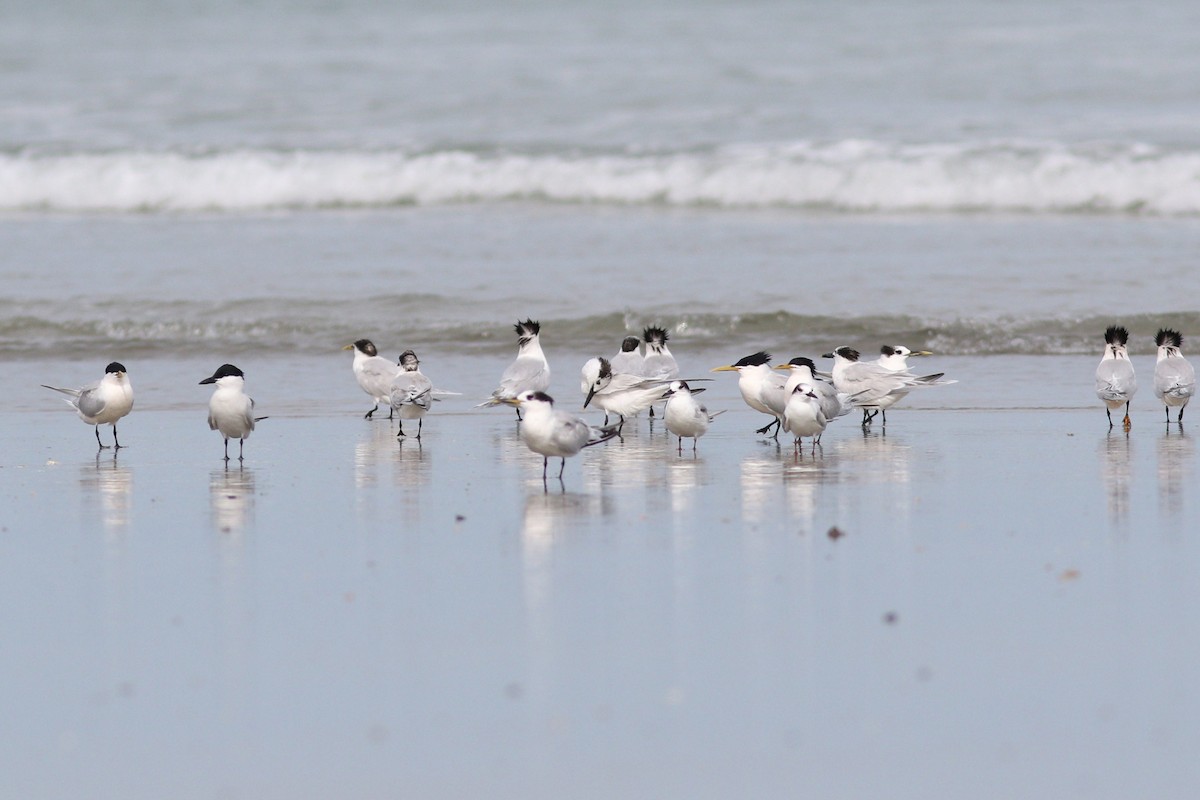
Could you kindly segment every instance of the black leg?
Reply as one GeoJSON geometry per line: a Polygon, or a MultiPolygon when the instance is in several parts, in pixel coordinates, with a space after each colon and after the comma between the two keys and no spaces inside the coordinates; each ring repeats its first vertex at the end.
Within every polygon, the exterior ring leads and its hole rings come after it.
{"type": "Polygon", "coordinates": [[[520,407],[516,408],[516,413],[517,421],[520,422],[522,421],[522,416],[519,408],[520,407]]]}
{"type": "Polygon", "coordinates": [[[364,415],[364,419],[372,419],[373,414],[374,414],[378,407],[378,402],[376,405],[364,415]]]}
{"type": "Polygon", "coordinates": [[[397,434],[397,438],[406,436],[405,435],[403,429],[403,421],[401,420],[399,424],[399,430],[397,434]]]}
{"type": "Polygon", "coordinates": [[[421,434],[423,427],[423,419],[419,419],[418,424],[418,433],[416,437],[418,440],[421,439],[421,434]]]}
{"type": "Polygon", "coordinates": [[[117,427],[115,423],[113,424],[114,446],[115,449],[120,449],[121,447],[118,440],[117,431],[117,427]]]}
{"type": "Polygon", "coordinates": [[[886,410],[882,409],[881,409],[879,413],[881,414],[881,423],[882,425],[886,425],[886,410]]]}
{"type": "Polygon", "coordinates": [[[1165,406],[1166,418],[1167,423],[1169,424],[1170,420],[1169,415],[1169,406],[1165,406]]]}
{"type": "Polygon", "coordinates": [[[561,460],[560,472],[558,477],[560,481],[562,481],[565,468],[565,457],[562,457],[561,460]]]}
{"type": "Polygon", "coordinates": [[[544,457],[543,464],[543,481],[545,482],[547,477],[548,463],[548,457],[544,457]]]}
{"type": "Polygon", "coordinates": [[[98,445],[100,449],[108,449],[107,446],[103,445],[100,438],[99,433],[99,425],[95,425],[95,434],[98,445]]]}
{"type": "Polygon", "coordinates": [[[227,463],[229,461],[228,448],[228,442],[229,440],[226,436],[224,439],[224,459],[227,463]]]}
{"type": "MultiPolygon", "coordinates": [[[[1182,423],[1182,419],[1184,411],[1186,404],[1181,407],[1178,415],[1177,422],[1182,423]]],[[[114,429],[114,438],[115,436],[115,427],[114,429]]]]}
{"type": "Polygon", "coordinates": [[[682,452],[682,436],[680,436],[679,439],[678,450],[678,452],[681,456],[682,452]]]}
{"type": "Polygon", "coordinates": [[[239,439],[239,462],[244,461],[243,454],[244,439],[239,439]]]}
{"type": "Polygon", "coordinates": [[[389,421],[393,420],[394,416],[394,407],[390,406],[389,407],[389,418],[388,416],[389,421]]]}
{"type": "Polygon", "coordinates": [[[1106,412],[1108,419],[1110,430],[1113,426],[1113,422],[1111,418],[1111,412],[1106,406],[1106,412]]]}

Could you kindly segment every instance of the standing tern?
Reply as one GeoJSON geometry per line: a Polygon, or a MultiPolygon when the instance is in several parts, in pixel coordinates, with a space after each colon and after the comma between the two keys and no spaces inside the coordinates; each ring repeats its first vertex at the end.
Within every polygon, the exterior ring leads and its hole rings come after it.
{"type": "Polygon", "coordinates": [[[61,388],[42,384],[43,387],[66,395],[65,401],[76,410],[80,418],[86,423],[95,427],[96,440],[100,449],[109,449],[100,441],[99,428],[100,424],[111,424],[113,431],[114,449],[121,449],[117,435],[117,421],[130,413],[134,403],[133,391],[125,368],[120,362],[111,362],[106,366],[104,376],[98,381],[90,383],[78,389],[61,388]]]}
{"type": "Polygon", "coordinates": [[[777,437],[787,399],[782,392],[787,379],[773,370],[770,366],[771,355],[763,350],[743,358],[733,364],[714,368],[711,372],[734,371],[738,373],[738,387],[743,399],[751,408],[773,417],[775,421],[755,431],[760,434],[765,434],[774,427],[774,436],[777,437]]]}
{"type": "Polygon", "coordinates": [[[880,402],[894,393],[905,394],[913,388],[953,383],[955,381],[941,381],[944,372],[920,377],[908,372],[897,372],[890,370],[876,362],[862,362],[858,351],[843,345],[830,353],[826,353],[823,357],[835,359],[832,374],[833,382],[838,391],[850,395],[852,405],[863,409],[862,427],[869,426],[873,417],[872,411],[882,411],[880,402]]]}
{"type": "Polygon", "coordinates": [[[364,419],[371,419],[381,403],[389,403],[389,420],[392,419],[393,410],[390,406],[390,387],[392,381],[399,371],[398,367],[379,355],[375,345],[369,339],[361,339],[342,348],[354,351],[353,369],[358,385],[373,399],[375,406],[365,414],[364,419]]]}
{"type": "Polygon", "coordinates": [[[210,429],[219,431],[224,440],[225,462],[229,462],[228,443],[231,438],[239,439],[239,461],[244,460],[242,450],[245,440],[254,429],[257,422],[268,417],[253,417],[254,401],[244,393],[244,373],[233,364],[224,364],[215,371],[213,375],[200,381],[200,385],[217,384],[210,399],[208,421],[210,429]]]}
{"type": "Polygon", "coordinates": [[[540,324],[528,318],[525,322],[517,322],[514,327],[518,337],[518,353],[516,359],[502,374],[499,385],[492,393],[492,398],[476,407],[493,406],[501,404],[516,405],[518,421],[522,418],[521,405],[509,402],[528,392],[542,392],[549,386],[550,374],[550,367],[540,345],[540,324]]]}
{"type": "Polygon", "coordinates": [[[414,351],[410,349],[401,354],[399,361],[400,371],[391,383],[389,397],[391,406],[398,414],[400,419],[398,437],[406,436],[403,430],[403,420],[418,419],[418,430],[416,438],[420,440],[424,416],[431,406],[433,389],[431,381],[419,371],[419,361],[414,351]]]}
{"type": "Polygon", "coordinates": [[[1127,353],[1128,330],[1121,326],[1109,326],[1105,332],[1105,349],[1095,375],[1095,387],[1097,396],[1105,403],[1110,430],[1113,426],[1111,411],[1125,405],[1124,428],[1127,432],[1131,426],[1129,412],[1130,402],[1137,389],[1134,367],[1127,353]]]}
{"type": "Polygon", "coordinates": [[[695,395],[701,393],[704,389],[691,390],[686,381],[677,380],[670,383],[667,392],[667,400],[664,417],[667,429],[679,437],[678,452],[682,455],[682,438],[693,438],[693,452],[695,452],[698,439],[706,433],[713,419],[724,412],[709,413],[705,405],[696,401],[695,395]]]}
{"type": "Polygon", "coordinates": [[[623,341],[619,352],[610,359],[611,368],[614,373],[622,373],[640,376],[644,375],[644,357],[640,351],[641,340],[635,336],[627,336],[623,341]]]}
{"type": "Polygon", "coordinates": [[[616,373],[608,360],[601,356],[587,360],[581,371],[581,392],[585,394],[584,407],[592,404],[605,411],[605,424],[607,424],[609,412],[618,415],[620,419],[617,430],[621,430],[626,417],[634,416],[663,398],[670,381],[659,379],[652,379],[625,373],[616,373]]]}
{"type": "Polygon", "coordinates": [[[1181,423],[1184,410],[1195,390],[1195,373],[1193,368],[1181,353],[1182,337],[1180,332],[1170,329],[1160,329],[1154,338],[1158,347],[1154,379],[1154,394],[1165,404],[1167,422],[1170,423],[1170,407],[1179,407],[1177,422],[1181,423]]]}
{"type": "Polygon", "coordinates": [[[827,419],[821,408],[821,401],[811,385],[802,381],[795,385],[785,407],[783,427],[795,436],[794,445],[798,452],[802,452],[802,437],[807,436],[813,437],[813,449],[814,453],[827,424],[827,419]]]}
{"type": "MultiPolygon", "coordinates": [[[[669,381],[679,378],[679,367],[667,344],[669,336],[665,328],[652,326],[644,328],[643,337],[646,343],[646,354],[643,361],[642,373],[645,377],[669,381]]],[[[654,410],[651,406],[649,417],[654,418],[654,410]]]]}
{"type": "MultiPolygon", "coordinates": [[[[913,351],[903,345],[883,345],[880,350],[881,354],[876,363],[893,372],[911,374],[911,370],[906,358],[913,357],[921,357],[934,355],[930,350],[913,351]]],[[[877,401],[877,410],[869,415],[872,420],[877,412],[881,416],[882,424],[886,425],[886,410],[908,395],[908,390],[899,389],[891,392],[877,401]]],[[[944,381],[939,374],[920,379],[923,386],[945,385],[955,383],[954,380],[944,381]]]]}
{"type": "Polygon", "coordinates": [[[795,357],[786,364],[775,367],[775,369],[786,371],[787,381],[784,386],[784,395],[789,401],[797,385],[801,383],[807,384],[817,396],[821,409],[828,422],[850,412],[852,408],[849,394],[838,392],[832,383],[817,376],[816,364],[808,357],[795,357]]]}
{"type": "Polygon", "coordinates": [[[514,398],[503,398],[499,402],[526,410],[520,430],[520,438],[530,450],[543,456],[543,481],[546,481],[549,457],[559,457],[562,461],[558,478],[562,479],[566,458],[577,454],[584,448],[607,441],[617,435],[616,426],[592,427],[582,418],[554,409],[552,397],[540,391],[527,391],[514,398]]]}

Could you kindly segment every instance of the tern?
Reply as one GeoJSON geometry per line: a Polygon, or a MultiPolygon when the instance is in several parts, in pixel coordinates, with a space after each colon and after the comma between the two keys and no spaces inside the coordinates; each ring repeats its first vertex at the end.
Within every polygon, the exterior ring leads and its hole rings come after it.
{"type": "Polygon", "coordinates": [[[399,371],[398,367],[379,355],[375,345],[369,339],[361,339],[342,348],[354,351],[353,370],[358,384],[373,400],[376,404],[365,414],[364,419],[371,419],[381,403],[389,403],[389,421],[394,411],[390,408],[390,387],[392,381],[399,371]]]}
{"type": "Polygon", "coordinates": [[[640,350],[641,340],[635,336],[627,336],[623,341],[619,352],[610,359],[611,368],[614,373],[621,373],[642,376],[644,372],[644,358],[640,350]]]}
{"type": "Polygon", "coordinates": [[[403,420],[418,419],[418,431],[415,438],[420,439],[423,425],[423,417],[430,407],[433,399],[433,387],[430,379],[419,371],[419,361],[414,351],[410,349],[401,354],[399,362],[400,371],[393,380],[390,387],[389,399],[392,409],[397,412],[400,419],[398,437],[404,437],[403,420]]]}
{"type": "Polygon", "coordinates": [[[546,481],[549,457],[559,457],[562,461],[558,478],[562,479],[566,458],[577,454],[584,448],[605,442],[617,435],[616,426],[594,427],[581,418],[562,411],[555,410],[550,396],[540,391],[527,391],[514,398],[503,398],[498,402],[517,407],[525,411],[523,423],[520,428],[520,438],[530,450],[543,456],[543,481],[546,481]]]}
{"type": "Polygon", "coordinates": [[[1182,336],[1178,331],[1170,329],[1161,329],[1156,333],[1155,342],[1158,347],[1154,378],[1154,394],[1165,404],[1167,422],[1170,423],[1170,407],[1179,407],[1177,421],[1181,423],[1184,410],[1195,390],[1195,370],[1181,353],[1182,336]]]}
{"type": "Polygon", "coordinates": [[[743,399],[751,408],[773,417],[775,421],[755,431],[760,434],[765,434],[774,427],[774,434],[777,438],[786,402],[783,390],[786,383],[786,377],[779,374],[770,367],[771,355],[763,350],[743,358],[733,364],[714,368],[711,372],[734,371],[738,373],[738,387],[743,399]]]}
{"type": "Polygon", "coordinates": [[[832,374],[833,382],[838,391],[850,395],[852,405],[863,409],[862,427],[869,426],[873,417],[871,411],[881,411],[881,402],[894,393],[904,395],[914,388],[952,383],[955,381],[941,381],[944,372],[919,377],[909,372],[898,372],[890,370],[876,362],[861,362],[859,352],[850,347],[842,346],[822,357],[835,359],[832,374]]]}
{"type": "Polygon", "coordinates": [[[200,381],[200,385],[215,384],[216,388],[209,402],[208,424],[211,430],[217,430],[224,437],[225,461],[229,462],[228,443],[231,438],[239,439],[239,461],[243,460],[243,449],[244,441],[254,429],[257,422],[268,417],[253,417],[254,401],[244,393],[244,372],[232,364],[224,364],[215,371],[213,375],[200,381]]]}
{"type": "Polygon", "coordinates": [[[665,380],[644,378],[638,375],[615,372],[607,358],[598,357],[587,360],[581,371],[581,392],[585,395],[584,408],[591,404],[605,411],[605,425],[611,412],[621,418],[617,428],[620,432],[626,417],[634,416],[663,398],[670,382],[665,380]]]}
{"type": "Polygon", "coordinates": [[[666,392],[667,400],[664,417],[667,429],[679,437],[678,452],[682,455],[682,438],[693,438],[693,452],[695,452],[698,439],[706,433],[713,419],[725,411],[709,413],[705,405],[696,401],[695,396],[705,389],[691,389],[686,381],[677,380],[670,383],[666,392]]]}
{"type": "Polygon", "coordinates": [[[514,327],[518,337],[518,353],[516,359],[502,374],[499,385],[492,393],[491,398],[476,407],[493,406],[501,404],[516,405],[518,421],[522,418],[522,405],[509,402],[528,392],[544,392],[549,385],[550,375],[550,367],[540,345],[540,324],[528,318],[525,322],[517,322],[514,327]]]}
{"type": "Polygon", "coordinates": [[[813,453],[827,425],[827,419],[821,408],[821,402],[812,385],[801,381],[795,385],[785,407],[783,427],[795,436],[794,447],[802,453],[802,438],[806,436],[813,437],[813,453]]]}
{"type": "Polygon", "coordinates": [[[784,387],[784,396],[790,400],[796,386],[801,383],[808,384],[820,402],[821,410],[828,422],[850,412],[853,407],[848,394],[838,392],[831,382],[818,377],[815,363],[807,357],[795,357],[786,364],[775,367],[775,370],[786,370],[787,380],[784,387]]]}
{"type": "Polygon", "coordinates": [[[100,449],[109,449],[100,441],[99,426],[106,423],[113,427],[114,449],[121,449],[117,435],[117,421],[130,413],[134,400],[132,387],[125,368],[121,363],[113,361],[106,366],[104,375],[100,380],[77,389],[61,388],[42,384],[43,387],[66,395],[65,401],[76,410],[80,418],[86,423],[95,427],[96,440],[100,449]]]}
{"type": "MultiPolygon", "coordinates": [[[[642,373],[644,377],[669,381],[679,378],[679,367],[667,344],[669,336],[665,328],[652,326],[644,328],[643,337],[646,343],[646,353],[643,363],[642,373]]],[[[654,418],[654,410],[652,406],[649,416],[654,418]]]]}
{"type": "MultiPolygon", "coordinates": [[[[910,366],[907,362],[908,357],[921,357],[934,355],[930,350],[913,351],[903,345],[883,345],[880,350],[881,354],[876,363],[893,372],[911,374],[910,366]]],[[[908,390],[894,390],[877,401],[877,408],[875,412],[871,413],[868,421],[872,420],[876,414],[880,414],[882,423],[886,426],[886,410],[908,395],[908,390]]],[[[939,376],[930,376],[926,379],[922,378],[922,386],[947,385],[957,382],[953,380],[941,380],[939,376]]]]}
{"type": "Polygon", "coordinates": [[[1125,406],[1123,425],[1126,431],[1132,426],[1129,412],[1130,402],[1137,389],[1134,367],[1127,353],[1128,330],[1121,326],[1109,326],[1105,332],[1105,346],[1103,356],[1096,370],[1095,379],[1096,394],[1105,403],[1110,429],[1114,426],[1110,411],[1125,406]]]}

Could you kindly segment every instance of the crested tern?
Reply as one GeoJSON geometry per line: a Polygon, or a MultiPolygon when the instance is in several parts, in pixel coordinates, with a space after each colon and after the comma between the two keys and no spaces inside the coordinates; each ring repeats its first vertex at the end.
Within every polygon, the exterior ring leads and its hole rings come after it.
{"type": "Polygon", "coordinates": [[[540,324],[528,318],[525,322],[517,322],[514,327],[518,337],[518,353],[516,358],[502,374],[499,385],[492,393],[491,398],[475,407],[489,407],[501,404],[516,405],[518,421],[522,418],[521,405],[509,402],[528,392],[543,392],[549,387],[550,367],[540,344],[540,324]]]}
{"type": "Polygon", "coordinates": [[[1111,430],[1113,423],[1110,411],[1125,406],[1123,425],[1126,431],[1130,429],[1131,423],[1129,412],[1131,400],[1137,389],[1134,367],[1127,353],[1128,330],[1121,326],[1109,326],[1105,332],[1105,346],[1103,355],[1095,374],[1095,387],[1096,393],[1106,406],[1106,413],[1111,430]]]}
{"type": "Polygon", "coordinates": [[[1154,394],[1164,403],[1168,424],[1170,420],[1170,407],[1179,407],[1177,421],[1181,423],[1184,410],[1195,390],[1195,373],[1193,368],[1181,352],[1182,334],[1174,329],[1161,329],[1156,334],[1155,341],[1158,348],[1154,377],[1154,394]]]}

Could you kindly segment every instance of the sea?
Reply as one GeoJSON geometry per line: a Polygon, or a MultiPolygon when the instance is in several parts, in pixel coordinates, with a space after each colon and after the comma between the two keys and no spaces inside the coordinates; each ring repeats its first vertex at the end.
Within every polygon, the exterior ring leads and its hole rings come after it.
{"type": "Polygon", "coordinates": [[[957,355],[1098,353],[1107,324],[1130,327],[1133,353],[1151,353],[1158,326],[1200,330],[1200,307],[1189,290],[1200,233],[1200,58],[1193,37],[1200,11],[1188,3],[737,2],[381,3],[338,0],[185,3],[12,0],[0,12],[0,105],[0,358],[145,358],[251,352],[314,355],[367,335],[393,356],[408,347],[497,355],[509,352],[516,319],[540,319],[549,345],[604,353],[649,323],[668,327],[676,346],[698,352],[815,351],[849,343],[867,352],[888,341],[957,355]]]}

